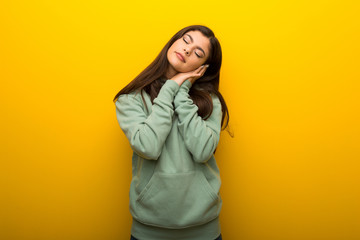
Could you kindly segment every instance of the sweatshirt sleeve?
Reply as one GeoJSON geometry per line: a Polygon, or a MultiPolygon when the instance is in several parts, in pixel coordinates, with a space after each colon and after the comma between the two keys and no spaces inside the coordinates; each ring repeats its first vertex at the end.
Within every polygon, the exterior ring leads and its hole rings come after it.
{"type": "Polygon", "coordinates": [[[147,116],[143,102],[141,97],[135,97],[133,93],[120,95],[116,102],[115,101],[117,119],[119,124],[129,141],[132,149],[140,156],[146,159],[156,160],[160,155],[165,141],[172,127],[172,119],[174,112],[172,101],[180,86],[172,80],[167,80],[160,90],[158,95],[154,100],[152,106],[146,106],[151,109],[151,113],[147,116]]]}
{"type": "Polygon", "coordinates": [[[222,113],[220,100],[215,96],[212,97],[213,105],[213,111],[208,119],[204,120],[197,114],[198,108],[193,102],[188,93],[192,83],[187,79],[181,86],[174,100],[175,111],[178,116],[178,128],[185,142],[186,147],[192,153],[195,162],[204,163],[209,160],[217,146],[220,137],[222,113]]]}

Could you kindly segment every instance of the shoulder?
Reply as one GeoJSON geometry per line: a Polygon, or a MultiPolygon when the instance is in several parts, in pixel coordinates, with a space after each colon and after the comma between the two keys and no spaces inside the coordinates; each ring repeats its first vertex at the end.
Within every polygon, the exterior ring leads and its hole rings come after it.
{"type": "Polygon", "coordinates": [[[220,102],[220,101],[219,97],[215,94],[214,93],[210,93],[211,98],[213,102],[220,102]]]}
{"type": "Polygon", "coordinates": [[[122,94],[117,98],[116,102],[131,102],[135,101],[138,102],[142,102],[142,95],[143,95],[145,99],[146,97],[147,99],[148,95],[145,91],[139,92],[141,91],[133,91],[133,92],[126,94],[122,94]]]}
{"type": "Polygon", "coordinates": [[[213,93],[209,93],[209,94],[214,105],[220,105],[218,104],[222,105],[221,104],[219,97],[215,94],[213,93]]]}
{"type": "Polygon", "coordinates": [[[127,94],[123,94],[118,97],[115,103],[116,107],[119,109],[142,109],[142,111],[145,111],[146,109],[146,103],[144,103],[144,101],[145,99],[145,102],[149,102],[150,97],[145,91],[139,92],[141,91],[134,91],[132,92],[127,94]]]}
{"type": "Polygon", "coordinates": [[[213,106],[213,112],[217,112],[215,111],[221,112],[222,110],[222,105],[219,97],[215,94],[210,94],[212,100],[213,106]]]}

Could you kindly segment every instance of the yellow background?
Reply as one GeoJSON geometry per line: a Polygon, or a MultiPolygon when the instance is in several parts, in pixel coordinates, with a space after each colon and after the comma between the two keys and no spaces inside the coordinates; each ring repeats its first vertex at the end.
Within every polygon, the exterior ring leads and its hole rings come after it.
{"type": "Polygon", "coordinates": [[[222,233],[224,240],[360,240],[360,117],[360,73],[359,69],[360,39],[359,1],[259,1],[127,1],[76,1],[72,0],[32,1],[5,0],[0,2],[1,158],[0,239],[9,240],[115,240],[130,239],[131,217],[128,206],[128,194],[131,177],[131,149],[116,120],[115,106],[112,100],[116,93],[149,65],[170,38],[183,27],[194,24],[202,24],[212,28],[222,45],[223,55],[220,89],[227,101],[230,113],[230,126],[235,138],[223,130],[216,156],[221,173],[223,206],[221,214],[222,233]]]}

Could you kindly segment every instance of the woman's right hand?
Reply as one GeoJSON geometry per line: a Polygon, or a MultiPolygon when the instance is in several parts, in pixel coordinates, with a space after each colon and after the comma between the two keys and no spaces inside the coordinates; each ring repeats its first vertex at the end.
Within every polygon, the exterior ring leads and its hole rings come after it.
{"type": "Polygon", "coordinates": [[[185,80],[189,79],[190,82],[193,83],[204,74],[208,66],[209,65],[202,65],[196,69],[192,71],[183,73],[179,73],[172,77],[171,80],[174,80],[180,87],[185,80]]]}

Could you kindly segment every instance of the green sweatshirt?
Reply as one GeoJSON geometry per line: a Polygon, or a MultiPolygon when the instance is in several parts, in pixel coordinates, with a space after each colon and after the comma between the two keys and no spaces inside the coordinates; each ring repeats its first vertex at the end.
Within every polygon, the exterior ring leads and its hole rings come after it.
{"type": "Polygon", "coordinates": [[[219,171],[213,153],[219,141],[221,128],[221,104],[217,96],[212,96],[213,110],[208,120],[203,120],[197,113],[198,108],[190,98],[188,93],[192,84],[188,79],[180,86],[174,81],[167,78],[152,105],[149,94],[143,93],[148,110],[145,106],[140,93],[132,93],[119,96],[116,102],[116,113],[119,124],[128,139],[133,152],[132,163],[132,179],[130,187],[130,211],[133,217],[131,232],[133,236],[141,240],[168,240],[172,239],[183,240],[213,240],[221,234],[219,216],[222,205],[222,200],[219,193],[221,183],[219,171]]]}

